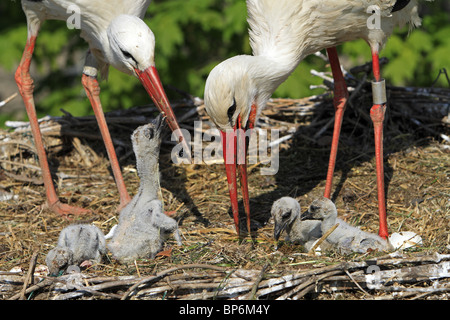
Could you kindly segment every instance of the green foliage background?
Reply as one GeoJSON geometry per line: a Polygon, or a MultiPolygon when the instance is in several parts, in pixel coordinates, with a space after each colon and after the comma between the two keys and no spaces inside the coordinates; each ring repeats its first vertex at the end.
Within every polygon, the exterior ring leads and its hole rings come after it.
{"type": "MultiPolygon", "coordinates": [[[[175,88],[193,95],[203,97],[204,83],[211,69],[225,59],[234,55],[251,53],[248,41],[245,0],[153,0],[144,19],[156,35],[156,65],[170,99],[181,99],[180,93],[175,88]]],[[[80,78],[86,44],[79,38],[77,30],[68,30],[63,21],[46,21],[41,29],[35,51],[33,76],[36,86],[37,111],[39,115],[61,115],[61,107],[76,116],[91,114],[91,108],[80,82],[80,78]]],[[[449,5],[446,0],[436,0],[431,3],[421,3],[421,12],[424,17],[422,28],[413,30],[408,37],[408,28],[397,30],[380,55],[388,57],[390,62],[382,69],[382,74],[391,84],[418,86],[448,86],[447,78],[441,77],[434,83],[441,69],[445,68],[450,71],[450,42],[449,5]]],[[[1,0],[0,5],[0,67],[14,74],[21,57],[26,38],[26,21],[19,0],[1,0]]],[[[107,81],[102,82],[102,100],[105,111],[150,103],[148,95],[137,80],[110,68],[110,74],[107,81]]],[[[273,96],[295,98],[321,93],[321,89],[310,90],[309,85],[322,83],[320,79],[309,74],[311,69],[328,70],[324,62],[319,57],[311,56],[302,62],[289,79],[278,88],[273,96]]],[[[362,40],[343,44],[339,49],[342,61],[354,65],[371,60],[369,46],[362,40]]],[[[9,116],[0,112],[0,126],[9,116]]]]}

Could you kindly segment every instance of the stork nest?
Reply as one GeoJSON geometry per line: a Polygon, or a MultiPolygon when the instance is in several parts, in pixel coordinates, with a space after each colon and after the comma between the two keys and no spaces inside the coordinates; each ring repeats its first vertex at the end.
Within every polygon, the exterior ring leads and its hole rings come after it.
{"type": "MultiPolygon", "coordinates": [[[[42,119],[40,124],[56,186],[62,201],[93,210],[89,216],[60,217],[54,214],[45,206],[45,193],[30,128],[26,123],[0,133],[0,198],[0,294],[3,299],[313,299],[448,299],[450,287],[448,268],[450,249],[450,166],[449,117],[450,89],[435,88],[387,87],[389,104],[386,112],[384,136],[384,152],[388,223],[390,232],[412,231],[423,237],[422,245],[391,255],[379,252],[347,255],[324,251],[321,255],[307,255],[301,246],[282,242],[275,251],[270,210],[272,202],[284,195],[299,199],[304,210],[314,198],[323,194],[333,123],[332,82],[327,74],[321,74],[328,89],[326,93],[302,99],[271,99],[259,120],[258,127],[279,130],[279,169],[276,175],[260,175],[260,169],[270,165],[259,162],[249,165],[249,188],[254,238],[238,239],[232,220],[224,168],[220,163],[175,165],[171,160],[172,143],[169,131],[162,143],[160,160],[161,194],[166,210],[178,221],[183,240],[181,247],[171,238],[154,260],[142,259],[128,265],[120,264],[107,257],[104,262],[78,274],[48,278],[43,267],[47,252],[55,246],[60,231],[70,223],[78,222],[93,223],[107,233],[118,220],[118,195],[94,116],[74,117],[63,109],[64,116],[42,119]],[[368,281],[366,272],[376,262],[381,286],[368,281]]],[[[369,71],[359,67],[346,75],[350,96],[343,122],[332,196],[340,217],[366,231],[378,233],[378,222],[373,130],[369,114],[372,99],[370,84],[366,79],[369,71]]],[[[139,185],[130,137],[136,127],[151,121],[159,112],[153,105],[111,112],[106,115],[130,195],[134,195],[139,185]]],[[[210,123],[201,99],[187,98],[172,104],[181,126],[194,135],[194,121],[202,120],[202,131],[208,130],[210,123]]]]}

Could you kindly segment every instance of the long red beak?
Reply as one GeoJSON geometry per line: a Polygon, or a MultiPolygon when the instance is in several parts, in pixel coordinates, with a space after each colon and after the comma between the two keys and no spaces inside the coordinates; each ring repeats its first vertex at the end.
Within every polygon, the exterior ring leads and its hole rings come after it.
{"type": "MultiPolygon", "coordinates": [[[[237,191],[237,186],[236,167],[237,165],[240,180],[244,206],[247,222],[247,227],[248,233],[251,233],[250,224],[250,210],[248,190],[247,169],[247,143],[245,135],[245,130],[241,126],[240,115],[234,129],[226,132],[221,131],[223,148],[223,152],[229,191],[233,216],[237,234],[240,235],[238,198],[237,191]]],[[[253,128],[253,124],[251,124],[249,131],[253,128]]]]}
{"type": "Polygon", "coordinates": [[[165,115],[169,128],[177,135],[178,141],[183,144],[183,150],[189,153],[188,155],[190,160],[190,148],[185,140],[174,113],[172,108],[166,95],[161,82],[157,71],[155,67],[152,66],[143,71],[138,70],[140,69],[135,69],[140,81],[161,113],[165,115]]]}

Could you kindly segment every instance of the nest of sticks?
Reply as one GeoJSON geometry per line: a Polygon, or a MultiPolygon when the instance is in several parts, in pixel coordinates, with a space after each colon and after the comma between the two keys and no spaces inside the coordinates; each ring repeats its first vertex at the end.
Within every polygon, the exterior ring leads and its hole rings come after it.
{"type": "MultiPolygon", "coordinates": [[[[341,255],[334,252],[324,252],[320,255],[309,255],[298,245],[282,242],[275,251],[270,209],[274,200],[287,195],[297,198],[304,209],[323,192],[333,125],[332,82],[330,74],[313,72],[324,79],[325,93],[301,99],[272,99],[259,119],[258,128],[279,130],[279,138],[270,142],[279,148],[279,169],[276,175],[260,175],[260,169],[271,165],[260,161],[249,165],[249,182],[254,238],[238,239],[232,221],[224,169],[220,162],[175,165],[171,160],[172,142],[168,131],[160,149],[161,195],[166,208],[179,223],[183,247],[169,239],[155,259],[141,259],[127,265],[119,264],[106,257],[104,262],[80,273],[48,278],[44,266],[45,256],[54,246],[60,231],[69,224],[76,222],[93,223],[107,233],[117,221],[118,196],[94,116],[74,117],[63,109],[63,116],[42,118],[40,124],[57,188],[62,201],[91,209],[92,215],[65,218],[54,215],[45,205],[45,195],[33,140],[27,123],[7,123],[12,129],[0,131],[0,198],[0,293],[3,299],[336,299],[449,299],[450,210],[449,167],[450,159],[449,122],[450,90],[442,88],[387,87],[389,104],[386,113],[384,137],[388,222],[390,231],[413,231],[422,237],[423,243],[419,246],[394,253],[370,252],[363,254],[341,255]]],[[[365,65],[351,70],[346,75],[350,96],[343,123],[332,196],[340,217],[367,231],[376,233],[378,226],[373,134],[369,111],[371,105],[370,66],[365,65]]],[[[134,194],[139,184],[130,137],[135,128],[152,120],[159,113],[153,105],[106,113],[107,119],[130,195],[134,194]]],[[[188,96],[172,104],[180,124],[194,136],[196,130],[202,134],[212,127],[201,100],[188,96]]]]}
{"type": "MultiPolygon", "coordinates": [[[[25,278],[12,272],[1,272],[0,277],[11,287],[17,286],[17,293],[9,297],[10,300],[23,299],[36,294],[36,299],[54,299],[63,300],[85,298],[121,299],[158,299],[162,298],[184,300],[226,299],[243,300],[284,300],[288,299],[297,300],[310,296],[345,294],[352,292],[352,299],[399,299],[403,298],[420,299],[430,295],[436,295],[440,298],[446,298],[450,288],[449,278],[450,256],[438,254],[410,257],[391,255],[370,260],[342,262],[289,272],[267,272],[269,265],[264,265],[261,270],[238,268],[229,268],[206,264],[189,264],[172,267],[148,276],[134,275],[105,277],[86,273],[69,274],[58,277],[41,277],[32,275],[36,258],[36,253],[31,261],[29,272],[25,278]],[[37,277],[39,281],[32,281],[37,277]]],[[[316,261],[308,261],[304,263],[312,263],[316,261]]]]}

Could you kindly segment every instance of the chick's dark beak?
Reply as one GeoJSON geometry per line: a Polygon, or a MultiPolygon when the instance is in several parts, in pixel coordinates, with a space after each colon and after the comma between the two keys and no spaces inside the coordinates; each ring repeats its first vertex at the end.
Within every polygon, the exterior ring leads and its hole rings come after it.
{"type": "Polygon", "coordinates": [[[274,238],[277,242],[282,232],[286,229],[287,225],[287,221],[283,221],[285,222],[278,222],[280,223],[275,222],[274,231],[274,238]]]}

